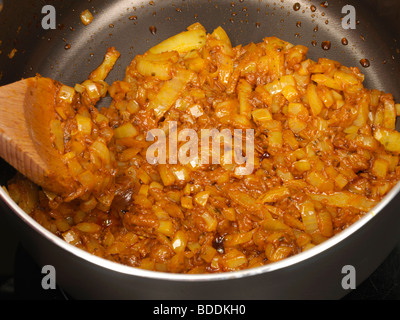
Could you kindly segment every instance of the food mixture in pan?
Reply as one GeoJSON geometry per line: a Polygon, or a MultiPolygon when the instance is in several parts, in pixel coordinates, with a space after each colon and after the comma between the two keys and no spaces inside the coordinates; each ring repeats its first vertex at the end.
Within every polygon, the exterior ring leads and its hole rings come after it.
{"type": "Polygon", "coordinates": [[[7,189],[13,199],[40,224],[69,243],[90,253],[129,266],[156,271],[178,273],[216,273],[253,268],[290,257],[318,245],[346,228],[369,212],[392,188],[400,178],[400,136],[395,127],[396,118],[400,111],[391,94],[363,88],[364,76],[359,70],[325,58],[314,61],[307,58],[307,47],[288,43],[275,37],[265,37],[262,42],[233,47],[225,31],[220,27],[208,34],[201,24],[197,23],[133,59],[123,80],[108,84],[105,79],[121,54],[114,48],[109,49],[102,64],[82,83],[72,87],[58,84],[56,111],[58,118],[50,127],[55,149],[59,151],[79,186],[74,193],[61,196],[38,187],[20,175],[9,182],[7,189]],[[98,101],[108,94],[113,100],[108,108],[96,108],[98,101]]]}

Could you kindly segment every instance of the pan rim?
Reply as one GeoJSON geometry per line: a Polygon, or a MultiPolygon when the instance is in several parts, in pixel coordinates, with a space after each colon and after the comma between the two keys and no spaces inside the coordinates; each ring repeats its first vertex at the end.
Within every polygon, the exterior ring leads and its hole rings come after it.
{"type": "Polygon", "coordinates": [[[163,272],[146,270],[125,265],[93,255],[86,251],[68,243],[45,228],[19,207],[6,191],[4,188],[0,188],[0,198],[21,220],[35,231],[58,247],[77,257],[98,267],[124,275],[151,279],[155,280],[193,282],[223,281],[256,276],[262,274],[275,272],[301,263],[311,259],[319,255],[342,242],[367,224],[373,219],[397,196],[400,191],[400,182],[398,182],[390,191],[376,206],[357,221],[347,228],[324,242],[308,250],[282,260],[258,267],[236,271],[226,272],[211,274],[184,274],[163,272]]]}

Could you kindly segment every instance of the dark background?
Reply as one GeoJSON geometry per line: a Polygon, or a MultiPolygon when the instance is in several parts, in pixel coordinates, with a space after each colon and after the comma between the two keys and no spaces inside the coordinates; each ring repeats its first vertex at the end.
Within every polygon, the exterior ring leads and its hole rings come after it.
{"type": "MultiPolygon", "coordinates": [[[[3,218],[0,223],[0,300],[19,299],[45,299],[56,300],[69,299],[68,295],[60,287],[56,290],[50,290],[46,292],[40,288],[41,272],[32,259],[20,243],[18,237],[11,226],[9,226],[3,218]]],[[[349,293],[344,299],[383,300],[396,300],[400,299],[400,231],[399,234],[399,243],[388,257],[376,271],[355,290],[349,293]]],[[[400,12],[400,1],[396,0],[364,0],[376,11],[376,15],[385,17],[391,24],[393,29],[400,35],[400,26],[399,22],[400,12]]],[[[0,216],[4,213],[0,212],[0,216]]]]}

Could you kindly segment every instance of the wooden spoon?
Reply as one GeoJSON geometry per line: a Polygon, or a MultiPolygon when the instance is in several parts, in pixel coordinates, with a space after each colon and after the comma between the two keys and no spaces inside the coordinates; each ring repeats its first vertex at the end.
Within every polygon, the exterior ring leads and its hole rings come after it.
{"type": "Polygon", "coordinates": [[[50,129],[50,122],[56,118],[55,108],[55,100],[57,92],[57,83],[50,79],[37,76],[0,87],[0,156],[30,180],[47,190],[62,195],[67,195],[73,192],[77,186],[68,171],[68,167],[62,160],[61,156],[52,144],[50,129]]]}

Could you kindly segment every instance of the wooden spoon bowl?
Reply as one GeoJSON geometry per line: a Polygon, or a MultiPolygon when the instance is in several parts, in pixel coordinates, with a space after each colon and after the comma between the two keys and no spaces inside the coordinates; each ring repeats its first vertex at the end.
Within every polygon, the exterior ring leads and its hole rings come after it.
{"type": "Polygon", "coordinates": [[[37,76],[19,81],[0,88],[0,156],[11,165],[30,180],[47,190],[62,195],[71,194],[77,187],[76,183],[69,174],[67,165],[63,162],[61,156],[53,145],[50,130],[51,121],[56,119],[55,106],[55,99],[59,85],[53,80],[37,76]]]}

